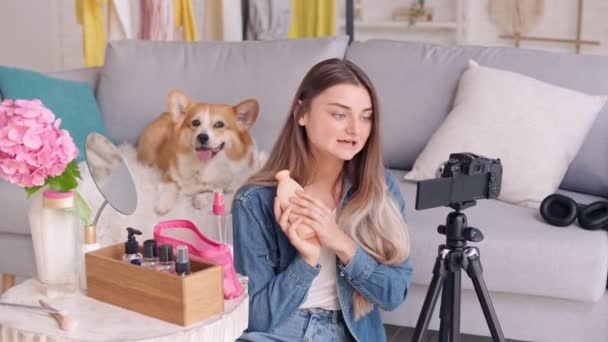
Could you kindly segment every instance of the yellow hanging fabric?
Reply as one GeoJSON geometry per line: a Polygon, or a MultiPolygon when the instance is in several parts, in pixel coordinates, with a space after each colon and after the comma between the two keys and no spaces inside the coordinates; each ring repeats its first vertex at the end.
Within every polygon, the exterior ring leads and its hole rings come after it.
{"type": "Polygon", "coordinates": [[[331,36],[336,35],[336,19],[337,13],[336,4],[336,0],[292,0],[292,16],[290,28],[288,35],[289,38],[317,37],[326,36],[331,36]]]}
{"type": "Polygon", "coordinates": [[[108,0],[76,0],[76,14],[78,23],[83,27],[83,43],[85,62],[86,67],[102,66],[104,63],[104,54],[107,41],[104,23],[104,6],[108,0]]]}
{"type": "Polygon", "coordinates": [[[198,40],[198,36],[194,17],[193,8],[191,0],[174,0],[174,15],[175,23],[176,27],[183,27],[183,39],[187,41],[194,41],[198,40]]]}

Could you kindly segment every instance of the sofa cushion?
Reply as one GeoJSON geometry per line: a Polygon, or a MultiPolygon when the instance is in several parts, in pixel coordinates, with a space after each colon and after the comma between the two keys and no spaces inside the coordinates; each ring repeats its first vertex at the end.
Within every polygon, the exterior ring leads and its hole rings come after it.
{"type": "Polygon", "coordinates": [[[6,255],[10,255],[11,257],[0,258],[0,268],[4,273],[13,274],[19,277],[23,277],[28,278],[36,275],[35,258],[33,248],[32,236],[19,234],[2,234],[0,241],[0,248],[6,255]]]}
{"type": "Polygon", "coordinates": [[[84,147],[86,136],[91,132],[95,131],[106,134],[102,117],[90,84],[86,82],[74,81],[52,77],[35,71],[0,66],[0,92],[3,98],[14,99],[40,99],[44,105],[52,111],[57,118],[61,118],[61,128],[69,131],[79,151],[77,161],[84,160],[84,147]]]}
{"type": "Polygon", "coordinates": [[[434,178],[439,167],[452,153],[472,152],[491,158],[500,158],[503,167],[501,192],[499,199],[508,202],[538,208],[543,199],[557,190],[567,170],[587,135],[598,113],[606,103],[606,96],[592,96],[542,82],[518,73],[482,66],[471,60],[459,83],[453,109],[433,135],[417,159],[412,170],[406,174],[405,179],[414,181],[434,178]]]}
{"type": "Polygon", "coordinates": [[[172,89],[180,89],[195,101],[217,103],[236,104],[247,98],[256,98],[260,104],[260,114],[253,128],[253,136],[262,149],[269,149],[278,136],[298,86],[307,71],[319,61],[333,57],[343,58],[348,41],[347,37],[330,37],[313,39],[231,42],[200,42],[194,43],[147,41],[120,41],[110,43],[106,51],[105,64],[102,71],[98,91],[98,100],[110,133],[109,137],[116,142],[136,142],[143,128],[167,108],[167,94],[172,89]]]}
{"type": "Polygon", "coordinates": [[[29,202],[26,198],[26,193],[23,188],[0,179],[0,207],[5,214],[0,222],[0,233],[30,234],[28,219],[27,215],[29,207],[29,202]]]}
{"type": "MultiPolygon", "coordinates": [[[[362,67],[369,75],[378,91],[383,118],[382,129],[385,155],[390,167],[400,169],[411,169],[417,156],[451,109],[460,76],[466,67],[469,59],[474,59],[482,65],[520,73],[544,82],[594,95],[608,94],[608,56],[566,54],[505,47],[443,46],[426,43],[369,40],[364,42],[354,42],[347,51],[347,58],[362,67]]],[[[589,134],[567,172],[560,187],[577,192],[608,196],[608,135],[608,105],[599,114],[589,134]]]]}
{"type": "MultiPolygon", "coordinates": [[[[502,292],[544,296],[583,301],[596,301],[605,293],[608,264],[608,233],[604,231],[587,231],[574,225],[562,228],[551,226],[543,221],[538,210],[493,200],[479,200],[476,206],[464,210],[470,226],[479,228],[486,238],[478,243],[468,243],[469,246],[479,246],[484,279],[489,290],[502,292]]],[[[445,207],[416,211],[414,207],[416,195],[416,184],[401,181],[400,188],[406,202],[406,218],[410,231],[412,251],[411,258],[415,269],[413,282],[422,285],[429,285],[438,245],[445,243],[445,236],[437,233],[437,227],[445,223],[447,214],[453,210],[445,207]]],[[[565,193],[581,203],[588,203],[599,199],[592,196],[586,196],[570,192],[565,193]]],[[[468,289],[474,289],[470,280],[463,272],[462,287],[468,289]]],[[[393,170],[394,176],[401,180],[405,172],[393,170]]]]}
{"type": "Polygon", "coordinates": [[[63,71],[53,72],[48,73],[49,76],[57,78],[75,81],[79,81],[88,83],[92,90],[95,95],[97,93],[97,89],[101,67],[91,67],[87,68],[83,68],[63,71]]]}

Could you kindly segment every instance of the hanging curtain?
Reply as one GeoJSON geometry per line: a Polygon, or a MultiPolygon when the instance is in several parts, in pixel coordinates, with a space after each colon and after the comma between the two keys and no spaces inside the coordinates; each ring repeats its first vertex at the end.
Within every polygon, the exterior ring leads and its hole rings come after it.
{"type": "Polygon", "coordinates": [[[182,29],[183,39],[187,41],[194,41],[198,40],[198,35],[195,22],[193,8],[191,0],[174,0],[174,14],[175,26],[182,29]]]}
{"type": "Polygon", "coordinates": [[[102,66],[104,63],[104,56],[106,44],[106,34],[104,24],[104,6],[107,0],[76,0],[76,13],[77,21],[83,28],[83,43],[85,62],[86,67],[102,66]]]}
{"type": "Polygon", "coordinates": [[[283,0],[249,0],[248,5],[247,36],[250,40],[263,40],[286,39],[289,30],[291,21],[291,2],[283,0]]]}
{"type": "Polygon", "coordinates": [[[202,35],[202,40],[223,40],[223,8],[221,0],[204,0],[203,3],[202,35]]]}
{"type": "Polygon", "coordinates": [[[291,38],[316,37],[336,35],[336,20],[337,12],[335,0],[292,0],[292,19],[288,37],[291,38]]]}
{"type": "Polygon", "coordinates": [[[180,40],[193,41],[198,40],[198,34],[194,17],[193,5],[191,0],[140,0],[140,38],[147,40],[180,40]]]}
{"type": "Polygon", "coordinates": [[[154,40],[172,40],[175,38],[174,21],[173,2],[164,0],[141,0],[140,5],[141,20],[140,35],[141,39],[154,40]]]}
{"type": "Polygon", "coordinates": [[[133,31],[131,9],[129,0],[112,0],[108,2],[108,40],[113,41],[115,40],[130,39],[134,38],[133,31]]]}
{"type": "Polygon", "coordinates": [[[242,41],[242,29],[243,25],[242,18],[242,11],[241,0],[222,0],[222,39],[225,41],[242,41]]]}
{"type": "Polygon", "coordinates": [[[242,41],[242,10],[240,0],[203,0],[202,40],[242,41]]]}

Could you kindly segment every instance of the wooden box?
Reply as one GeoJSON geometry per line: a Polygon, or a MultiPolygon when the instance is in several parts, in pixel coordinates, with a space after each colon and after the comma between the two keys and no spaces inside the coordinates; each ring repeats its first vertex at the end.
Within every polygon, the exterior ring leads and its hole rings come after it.
{"type": "Polygon", "coordinates": [[[85,257],[86,263],[87,293],[89,297],[166,321],[185,326],[197,322],[224,311],[223,282],[223,275],[221,266],[207,264],[191,260],[192,273],[186,276],[180,276],[122,262],[125,244],[121,243],[87,253],[85,257]]]}

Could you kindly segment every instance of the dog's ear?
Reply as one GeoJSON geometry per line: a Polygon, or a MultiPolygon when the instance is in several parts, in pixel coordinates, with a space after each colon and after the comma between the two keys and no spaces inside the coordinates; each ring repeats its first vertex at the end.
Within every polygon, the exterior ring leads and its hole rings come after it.
{"type": "Polygon", "coordinates": [[[187,108],[191,103],[190,98],[181,92],[177,90],[173,90],[169,92],[168,99],[168,108],[174,122],[178,122],[181,119],[187,108]]]}
{"type": "Polygon", "coordinates": [[[236,112],[237,126],[240,131],[245,131],[251,128],[255,122],[257,118],[259,111],[259,105],[256,99],[248,99],[238,104],[235,108],[236,112]]]}

